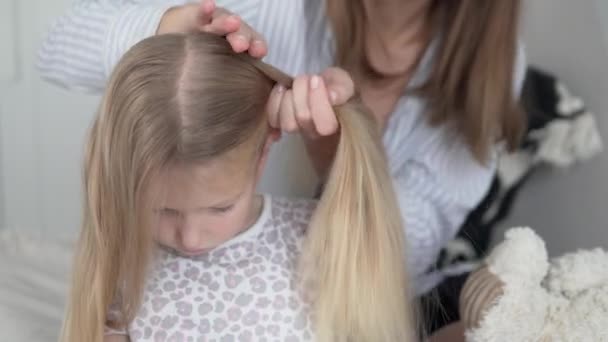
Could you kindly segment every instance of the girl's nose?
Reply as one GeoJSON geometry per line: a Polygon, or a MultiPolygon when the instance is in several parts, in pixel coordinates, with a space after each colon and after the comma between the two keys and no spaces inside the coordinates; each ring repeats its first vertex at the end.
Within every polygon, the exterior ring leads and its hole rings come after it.
{"type": "Polygon", "coordinates": [[[180,240],[181,246],[184,252],[191,254],[195,254],[199,252],[203,249],[203,232],[200,226],[196,224],[193,220],[189,220],[188,218],[184,218],[182,224],[180,231],[180,240]]]}

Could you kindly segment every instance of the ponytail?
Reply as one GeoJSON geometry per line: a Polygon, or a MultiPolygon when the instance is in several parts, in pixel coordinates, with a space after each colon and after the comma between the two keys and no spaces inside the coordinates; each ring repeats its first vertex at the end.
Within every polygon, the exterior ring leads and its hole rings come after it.
{"type": "MultiPolygon", "coordinates": [[[[414,341],[416,335],[410,301],[405,259],[405,242],[403,225],[383,146],[379,127],[369,111],[356,99],[335,108],[337,118],[340,124],[340,135],[334,160],[326,181],[324,190],[310,224],[300,262],[302,293],[311,297],[317,340],[321,342],[375,342],[414,341]]],[[[259,70],[274,81],[289,87],[293,79],[267,64],[253,61],[259,70]]]]}
{"type": "Polygon", "coordinates": [[[409,302],[404,259],[404,240],[402,224],[378,129],[374,120],[360,105],[350,103],[337,109],[341,132],[334,162],[330,170],[323,194],[311,222],[302,260],[304,283],[313,283],[316,332],[320,341],[372,341],[376,342],[412,341],[415,336],[409,302]]]}

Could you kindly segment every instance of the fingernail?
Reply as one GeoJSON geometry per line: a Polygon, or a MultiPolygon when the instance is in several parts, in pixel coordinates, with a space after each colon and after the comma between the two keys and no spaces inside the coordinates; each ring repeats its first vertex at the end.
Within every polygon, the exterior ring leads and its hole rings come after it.
{"type": "Polygon", "coordinates": [[[280,94],[281,93],[283,93],[285,89],[283,85],[279,84],[275,86],[275,88],[276,92],[280,94]]]}
{"type": "Polygon", "coordinates": [[[310,80],[310,85],[311,89],[317,89],[319,86],[320,81],[318,76],[317,75],[313,75],[310,80]]]}
{"type": "Polygon", "coordinates": [[[336,104],[337,100],[337,93],[335,91],[331,90],[330,92],[329,90],[329,94],[330,100],[332,104],[336,104]]]}

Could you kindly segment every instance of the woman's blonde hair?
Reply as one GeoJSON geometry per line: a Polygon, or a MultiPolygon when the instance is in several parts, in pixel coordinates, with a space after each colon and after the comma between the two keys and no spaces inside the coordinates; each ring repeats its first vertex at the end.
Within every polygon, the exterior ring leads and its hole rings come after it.
{"type": "MultiPolygon", "coordinates": [[[[141,302],[152,242],[147,222],[151,208],[149,189],[151,181],[165,168],[175,162],[204,163],[238,148],[254,155],[269,133],[265,105],[275,83],[291,86],[292,79],[283,73],[244,54],[235,54],[224,38],[201,33],[184,35],[162,35],[143,40],[126,53],[112,75],[89,137],[84,172],[85,201],[83,226],[76,256],[72,289],[62,337],[63,342],[102,342],[105,324],[123,328],[135,317],[141,302]],[[117,303],[120,314],[108,322],[108,309],[112,303],[117,303]]],[[[412,341],[415,335],[410,308],[408,283],[406,277],[403,227],[388,171],[378,128],[367,110],[359,102],[353,101],[335,108],[341,127],[340,142],[324,193],[310,225],[301,260],[302,281],[312,301],[316,336],[319,341],[412,341]]]]}

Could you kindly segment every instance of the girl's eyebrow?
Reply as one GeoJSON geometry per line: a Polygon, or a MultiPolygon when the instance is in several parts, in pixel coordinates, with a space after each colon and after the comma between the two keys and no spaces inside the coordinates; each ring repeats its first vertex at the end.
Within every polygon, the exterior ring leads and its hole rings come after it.
{"type": "MultiPolygon", "coordinates": [[[[242,190],[236,195],[230,198],[224,199],[213,204],[208,206],[203,206],[194,208],[194,211],[200,211],[207,210],[211,208],[220,208],[228,206],[233,204],[237,200],[244,194],[245,190],[242,190]]],[[[170,207],[164,206],[160,206],[153,209],[155,211],[159,211],[166,210],[175,211],[181,213],[182,211],[178,209],[170,207]]]]}
{"type": "Polygon", "coordinates": [[[236,195],[230,198],[219,201],[210,206],[200,207],[196,208],[197,211],[204,210],[212,208],[219,208],[228,206],[233,204],[237,200],[244,194],[245,190],[242,190],[236,195]]]}
{"type": "Polygon", "coordinates": [[[175,208],[168,207],[164,206],[160,206],[153,209],[153,210],[157,212],[160,211],[166,210],[178,212],[182,212],[181,211],[175,208]]]}

